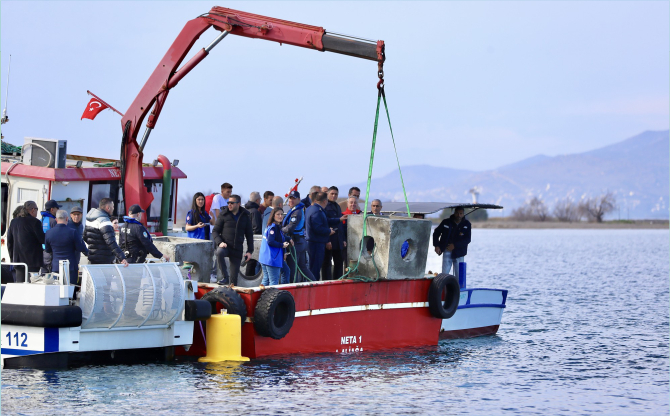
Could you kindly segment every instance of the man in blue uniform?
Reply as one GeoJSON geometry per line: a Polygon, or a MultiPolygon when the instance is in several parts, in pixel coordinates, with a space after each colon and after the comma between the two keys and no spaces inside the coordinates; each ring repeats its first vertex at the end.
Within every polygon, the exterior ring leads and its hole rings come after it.
{"type": "Polygon", "coordinates": [[[324,209],[328,203],[327,194],[323,192],[316,192],[314,196],[312,204],[306,211],[305,217],[309,259],[310,270],[314,277],[318,279],[325,254],[326,245],[329,241],[329,237],[335,234],[335,231],[329,227],[328,220],[324,209]]]}
{"type": "Polygon", "coordinates": [[[69,214],[64,210],[57,210],[56,215],[57,224],[47,231],[45,237],[45,252],[52,254],[51,270],[55,272],[59,272],[59,260],[69,260],[69,264],[70,284],[78,284],[78,268],[80,253],[84,253],[88,257],[88,249],[84,243],[82,237],[73,229],[67,226],[69,214]]]}
{"type": "Polygon", "coordinates": [[[442,273],[448,274],[451,270],[453,264],[453,274],[457,279],[459,276],[459,264],[464,261],[464,257],[467,253],[467,247],[471,240],[471,224],[465,217],[463,207],[456,207],[453,214],[448,218],[442,221],[435,230],[433,234],[433,243],[436,253],[443,256],[442,273]]]}
{"type": "Polygon", "coordinates": [[[124,217],[124,224],[120,225],[119,234],[120,245],[129,263],[144,263],[148,254],[169,261],[169,257],[161,253],[156,247],[153,242],[150,234],[141,222],[142,216],[144,212],[139,205],[135,204],[130,207],[128,216],[124,217]]]}
{"type": "MultiPolygon", "coordinates": [[[[61,206],[54,200],[49,200],[45,205],[45,211],[41,211],[41,220],[43,231],[46,234],[48,230],[54,227],[57,223],[55,215],[58,210],[61,206]]],[[[44,249],[43,256],[43,263],[44,261],[43,271],[47,273],[52,271],[52,254],[44,249]]],[[[43,245],[43,250],[45,247],[43,245]]]]}
{"type": "Polygon", "coordinates": [[[282,225],[282,232],[291,239],[293,243],[293,247],[288,247],[291,253],[287,258],[287,263],[291,272],[290,281],[298,283],[303,281],[303,274],[308,280],[315,281],[314,276],[309,269],[307,261],[307,256],[308,244],[305,238],[305,206],[300,200],[300,193],[292,190],[288,197],[288,204],[290,209],[284,218],[282,225]],[[294,255],[297,260],[297,265],[294,259],[294,255]]]}

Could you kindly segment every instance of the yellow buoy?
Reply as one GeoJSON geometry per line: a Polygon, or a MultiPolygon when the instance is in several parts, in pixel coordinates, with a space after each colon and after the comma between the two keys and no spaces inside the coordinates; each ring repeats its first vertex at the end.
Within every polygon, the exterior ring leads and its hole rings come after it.
{"type": "Polygon", "coordinates": [[[224,309],[220,315],[213,315],[207,320],[206,331],[206,337],[207,353],[206,357],[199,358],[199,362],[241,361],[249,361],[249,358],[241,356],[241,316],[232,314],[226,314],[224,309]]]}

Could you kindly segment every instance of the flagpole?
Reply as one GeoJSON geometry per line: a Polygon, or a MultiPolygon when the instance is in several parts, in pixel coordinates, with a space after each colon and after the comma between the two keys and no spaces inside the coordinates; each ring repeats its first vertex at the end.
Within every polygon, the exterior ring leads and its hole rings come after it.
{"type": "Polygon", "coordinates": [[[114,108],[103,100],[99,98],[99,97],[87,90],[87,93],[95,98],[101,102],[109,108],[123,117],[125,115],[121,113],[114,108]]]}

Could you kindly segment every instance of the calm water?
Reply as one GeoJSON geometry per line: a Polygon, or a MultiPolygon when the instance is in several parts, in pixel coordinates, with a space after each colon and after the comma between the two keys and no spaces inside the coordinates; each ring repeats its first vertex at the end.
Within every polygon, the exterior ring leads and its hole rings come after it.
{"type": "MultiPolygon", "coordinates": [[[[431,348],[364,353],[346,356],[324,354],[232,364],[205,365],[196,363],[132,366],[94,366],[62,371],[2,370],[2,414],[353,414],[539,414],[667,415],[669,411],[669,232],[665,230],[475,230],[468,258],[468,286],[509,288],[508,304],[498,335],[468,340],[447,341],[431,348]]],[[[430,256],[428,268],[438,269],[439,258],[430,256]]]]}

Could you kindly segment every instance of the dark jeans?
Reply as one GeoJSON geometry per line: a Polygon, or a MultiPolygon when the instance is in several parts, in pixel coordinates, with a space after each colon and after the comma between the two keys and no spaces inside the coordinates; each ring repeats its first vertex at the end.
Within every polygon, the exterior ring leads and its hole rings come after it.
{"type": "Polygon", "coordinates": [[[327,250],[326,248],[325,252],[324,261],[322,267],[322,280],[336,280],[340,278],[343,274],[343,268],[344,264],[343,261],[342,250],[327,250]],[[334,264],[334,266],[331,265],[331,260],[334,264]]]}
{"type": "Polygon", "coordinates": [[[231,251],[227,248],[217,247],[217,251],[216,253],[219,266],[225,280],[227,280],[235,286],[237,285],[243,253],[235,251],[236,252],[231,251]],[[229,258],[230,266],[230,275],[227,269],[225,259],[227,257],[229,258]]]}
{"type": "Polygon", "coordinates": [[[310,270],[317,280],[321,270],[323,264],[325,253],[325,249],[326,243],[319,243],[309,242],[309,250],[308,248],[310,270]]]}
{"type": "Polygon", "coordinates": [[[308,245],[306,240],[301,237],[294,237],[294,247],[290,247],[291,251],[286,260],[290,270],[290,282],[295,283],[306,281],[300,272],[301,271],[308,278],[312,281],[316,280],[308,267],[307,256],[308,245]],[[298,267],[300,271],[296,271],[296,265],[293,256],[296,256],[298,263],[298,267]]]}

